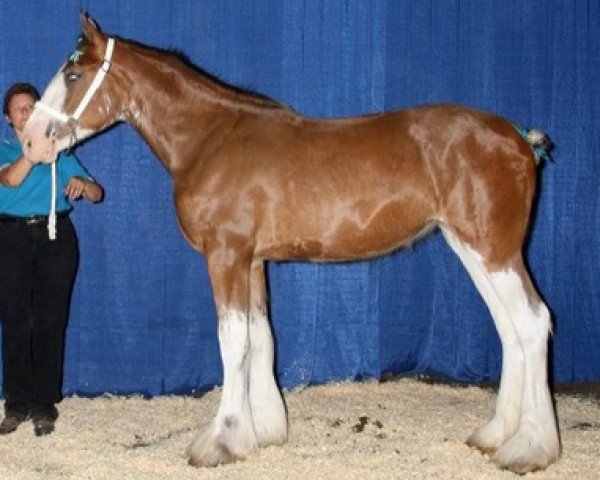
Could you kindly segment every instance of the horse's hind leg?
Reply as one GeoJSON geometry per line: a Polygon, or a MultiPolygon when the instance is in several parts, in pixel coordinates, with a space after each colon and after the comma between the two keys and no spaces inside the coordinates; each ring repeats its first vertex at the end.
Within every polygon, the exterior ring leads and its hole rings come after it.
{"type": "Polygon", "coordinates": [[[495,454],[493,460],[501,467],[521,473],[544,468],[557,458],[560,450],[556,422],[547,383],[547,342],[550,325],[550,318],[548,310],[535,291],[522,262],[520,252],[502,268],[491,271],[486,265],[481,255],[464,243],[448,228],[442,227],[443,235],[462,261],[491,312],[502,343],[503,355],[501,382],[494,416],[488,423],[474,432],[466,443],[490,454],[495,454]]]}
{"type": "Polygon", "coordinates": [[[206,256],[218,315],[218,333],[223,369],[223,387],[220,404],[215,418],[197,438],[188,447],[189,464],[196,466],[213,466],[244,458],[258,448],[250,406],[248,391],[249,365],[249,309],[250,255],[241,255],[232,248],[214,252],[206,256]]]}
{"type": "Polygon", "coordinates": [[[250,320],[249,327],[250,341],[249,392],[250,404],[256,435],[259,446],[264,446],[284,443],[287,438],[287,421],[285,407],[274,377],[274,345],[268,318],[266,300],[267,296],[265,281],[264,262],[260,260],[255,260],[252,265],[250,281],[250,320]]]}
{"type": "Polygon", "coordinates": [[[494,454],[501,445],[517,431],[521,407],[521,403],[523,379],[523,352],[516,333],[511,323],[509,314],[489,280],[487,272],[478,255],[456,237],[454,233],[445,227],[441,227],[442,232],[449,245],[459,257],[489,309],[493,319],[501,341],[503,356],[501,378],[495,413],[492,419],[484,426],[475,431],[467,441],[468,445],[475,447],[488,454],[494,454]]]}
{"type": "Polygon", "coordinates": [[[491,283],[509,312],[510,319],[522,347],[523,355],[523,385],[521,410],[517,432],[503,444],[493,457],[493,461],[502,468],[506,468],[518,473],[523,473],[543,469],[557,459],[560,453],[560,445],[555,415],[548,385],[547,371],[548,338],[551,327],[550,312],[535,290],[519,254],[508,269],[494,272],[490,275],[491,283]]]}

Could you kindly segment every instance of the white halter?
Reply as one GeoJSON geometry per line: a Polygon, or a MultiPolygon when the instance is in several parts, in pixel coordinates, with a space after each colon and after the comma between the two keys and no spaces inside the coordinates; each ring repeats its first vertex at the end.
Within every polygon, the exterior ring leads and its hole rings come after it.
{"type": "MultiPolygon", "coordinates": [[[[115,40],[109,37],[107,43],[105,54],[102,62],[92,82],[75,111],[71,116],[59,111],[54,108],[39,101],[36,102],[35,107],[64,124],[67,124],[72,121],[78,122],[93,96],[103,82],[104,78],[110,69],[115,40]]],[[[53,241],[56,237],[56,192],[57,188],[56,175],[56,162],[52,162],[52,184],[51,207],[48,224],[49,238],[53,241]]]]}
{"type": "Polygon", "coordinates": [[[107,41],[106,51],[102,62],[92,82],[75,111],[71,116],[59,111],[54,108],[39,101],[36,102],[35,107],[40,109],[45,113],[51,116],[62,123],[68,123],[72,120],[78,122],[93,96],[102,83],[106,75],[110,69],[115,40],[109,37],[107,41]]]}

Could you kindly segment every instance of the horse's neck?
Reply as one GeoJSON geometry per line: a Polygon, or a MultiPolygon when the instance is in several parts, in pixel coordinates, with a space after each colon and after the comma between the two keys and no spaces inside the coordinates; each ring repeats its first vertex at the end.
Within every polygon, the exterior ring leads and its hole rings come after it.
{"type": "Polygon", "coordinates": [[[135,97],[131,103],[127,120],[138,132],[158,157],[169,172],[174,176],[178,170],[183,170],[189,162],[203,160],[196,155],[193,159],[186,152],[201,152],[199,145],[207,142],[216,125],[227,122],[227,115],[219,108],[196,95],[183,95],[179,89],[175,89],[171,86],[166,89],[160,86],[149,83],[142,83],[135,87],[135,97]]]}
{"type": "Polygon", "coordinates": [[[202,161],[202,145],[206,143],[216,130],[226,131],[228,124],[235,122],[237,117],[234,105],[227,101],[226,90],[215,88],[200,74],[184,67],[178,70],[177,65],[167,64],[155,57],[141,58],[137,56],[134,62],[129,62],[125,73],[130,92],[126,101],[124,120],[134,127],[158,157],[169,172],[174,176],[190,162],[202,161]],[[162,72],[149,76],[147,71],[162,72]]]}

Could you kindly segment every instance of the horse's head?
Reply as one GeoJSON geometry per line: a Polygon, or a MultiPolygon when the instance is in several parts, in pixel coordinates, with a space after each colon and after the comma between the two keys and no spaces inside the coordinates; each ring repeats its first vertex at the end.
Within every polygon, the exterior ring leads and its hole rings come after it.
{"type": "Polygon", "coordinates": [[[115,121],[119,111],[120,99],[114,88],[115,80],[113,75],[107,75],[112,63],[114,40],[102,34],[93,20],[84,14],[81,18],[82,26],[82,34],[75,49],[47,87],[25,126],[22,138],[24,154],[32,161],[49,163],[53,162],[60,151],[70,147],[93,134],[107,127],[115,121]]]}

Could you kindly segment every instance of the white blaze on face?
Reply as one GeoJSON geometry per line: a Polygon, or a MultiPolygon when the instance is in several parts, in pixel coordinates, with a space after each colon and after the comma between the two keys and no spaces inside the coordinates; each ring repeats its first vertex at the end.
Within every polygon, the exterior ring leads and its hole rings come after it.
{"type": "MultiPolygon", "coordinates": [[[[23,130],[22,141],[23,141],[24,153],[29,159],[36,162],[40,161],[49,163],[53,161],[60,150],[53,135],[47,135],[50,122],[56,121],[46,113],[38,108],[35,108],[31,114],[23,130]]],[[[40,100],[58,111],[62,111],[66,91],[61,70],[52,80],[40,100]]]]}
{"type": "MultiPolygon", "coordinates": [[[[24,153],[31,161],[50,163],[55,160],[59,152],[71,146],[73,140],[69,134],[58,139],[52,126],[57,127],[61,122],[47,112],[39,108],[35,108],[23,130],[23,143],[24,153]]],[[[64,105],[67,91],[62,72],[64,65],[51,81],[42,95],[40,102],[58,112],[64,113],[64,105]]],[[[92,130],[81,128],[78,124],[74,131],[78,142],[92,134],[92,130]]]]}

